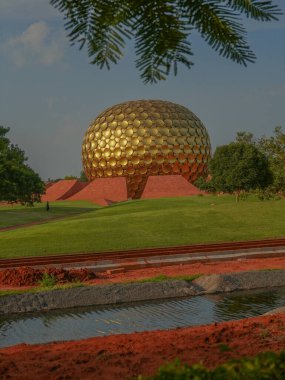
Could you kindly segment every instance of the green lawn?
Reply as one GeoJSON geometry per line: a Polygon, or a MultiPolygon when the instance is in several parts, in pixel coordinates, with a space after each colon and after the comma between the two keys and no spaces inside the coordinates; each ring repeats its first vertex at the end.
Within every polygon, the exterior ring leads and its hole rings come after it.
{"type": "Polygon", "coordinates": [[[47,213],[45,203],[37,204],[33,207],[19,206],[21,205],[11,206],[4,206],[0,207],[0,228],[23,224],[37,221],[41,221],[57,217],[69,216],[69,215],[82,213],[99,207],[91,203],[83,201],[71,202],[66,201],[62,202],[50,202],[50,209],[47,213]]]}
{"type": "Polygon", "coordinates": [[[96,210],[45,224],[8,231],[0,232],[0,257],[14,257],[44,255],[74,252],[84,252],[127,249],[131,248],[169,246],[192,244],[204,242],[215,242],[260,239],[258,238],[285,236],[285,200],[273,201],[260,201],[253,197],[236,204],[234,196],[195,196],[184,198],[167,198],[155,200],[145,200],[131,201],[96,210]]]}

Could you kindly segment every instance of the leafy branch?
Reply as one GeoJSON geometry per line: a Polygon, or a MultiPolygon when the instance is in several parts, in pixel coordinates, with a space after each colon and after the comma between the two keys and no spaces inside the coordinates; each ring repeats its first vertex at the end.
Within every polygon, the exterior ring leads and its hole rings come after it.
{"type": "Polygon", "coordinates": [[[190,41],[191,33],[193,29],[197,30],[208,44],[220,55],[245,66],[255,61],[256,57],[247,42],[247,33],[242,21],[242,15],[255,20],[263,22],[277,20],[282,13],[273,0],[171,0],[167,1],[163,0],[50,0],[50,3],[64,15],[66,29],[72,45],[78,43],[81,50],[86,44],[88,55],[91,59],[91,63],[108,69],[123,57],[127,40],[133,39],[135,43],[136,65],[144,82],[154,83],[165,79],[172,71],[176,76],[180,63],[190,69],[193,64],[192,59],[193,54],[190,41]]]}

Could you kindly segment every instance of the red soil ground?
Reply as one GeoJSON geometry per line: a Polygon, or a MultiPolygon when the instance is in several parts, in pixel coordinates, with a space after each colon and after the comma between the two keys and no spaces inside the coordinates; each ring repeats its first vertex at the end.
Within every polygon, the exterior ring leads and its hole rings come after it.
{"type": "MultiPolygon", "coordinates": [[[[285,347],[285,314],[246,319],[238,321],[189,328],[101,337],[78,341],[47,344],[41,345],[20,345],[0,350],[0,379],[34,379],[82,379],[121,380],[133,378],[139,374],[149,375],[155,372],[158,367],[165,363],[178,358],[183,362],[190,364],[200,362],[209,367],[213,367],[230,359],[251,356],[263,351],[282,351],[285,347]],[[229,346],[228,351],[224,350],[225,345],[229,346]]],[[[94,283],[119,282],[155,276],[161,274],[172,276],[180,275],[220,273],[262,269],[285,268],[285,258],[275,258],[271,259],[258,259],[210,263],[193,264],[155,268],[151,268],[109,275],[101,273],[100,278],[90,281],[94,283]]]]}
{"type": "MultiPolygon", "coordinates": [[[[233,272],[237,272],[253,270],[274,269],[285,269],[285,258],[279,258],[246,259],[235,261],[225,261],[219,262],[197,263],[151,268],[140,269],[124,272],[123,267],[121,273],[105,273],[107,272],[98,273],[94,279],[88,281],[88,283],[93,284],[118,283],[122,282],[133,281],[141,279],[149,278],[161,275],[166,275],[170,277],[200,274],[219,274],[233,272]]],[[[6,271],[5,275],[0,272],[0,289],[15,289],[19,286],[31,286],[33,284],[28,278],[26,284],[22,280],[21,285],[19,285],[18,280],[19,276],[16,269],[11,272],[10,284],[7,279],[5,282],[1,279],[5,276],[9,277],[6,271]]],[[[23,269],[18,269],[20,274],[23,269]]]]}
{"type": "Polygon", "coordinates": [[[17,287],[37,285],[42,280],[44,272],[45,273],[56,278],[57,283],[61,284],[78,281],[87,281],[95,278],[95,273],[85,268],[79,269],[74,269],[68,270],[56,268],[51,267],[42,269],[36,269],[29,267],[21,267],[19,268],[7,269],[0,271],[0,286],[13,287],[17,287]]]}
{"type": "Polygon", "coordinates": [[[158,276],[163,274],[172,277],[185,275],[206,274],[219,274],[233,272],[238,272],[254,270],[273,269],[285,269],[285,257],[280,258],[245,259],[234,261],[227,261],[203,263],[198,263],[178,265],[134,270],[120,273],[106,274],[107,273],[98,274],[97,278],[89,282],[92,283],[113,283],[131,281],[158,276]]]}
{"type": "Polygon", "coordinates": [[[78,341],[40,345],[20,345],[0,350],[0,379],[21,379],[25,380],[34,379],[83,379],[120,380],[133,378],[140,374],[149,375],[155,372],[157,367],[178,357],[183,363],[193,364],[199,362],[208,367],[213,367],[230,359],[251,356],[264,351],[282,351],[285,346],[285,313],[280,315],[261,317],[204,326],[163,331],[149,332],[101,337],[78,341]],[[229,351],[223,350],[226,344],[229,351]]]}

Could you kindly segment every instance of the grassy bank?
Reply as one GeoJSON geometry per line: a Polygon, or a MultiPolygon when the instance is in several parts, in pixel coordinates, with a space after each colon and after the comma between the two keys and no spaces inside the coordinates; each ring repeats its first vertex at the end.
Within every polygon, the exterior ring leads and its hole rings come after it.
{"type": "Polygon", "coordinates": [[[37,293],[55,290],[59,290],[75,288],[86,286],[89,286],[80,282],[76,282],[74,283],[62,284],[49,287],[42,286],[34,287],[29,289],[25,289],[5,290],[0,290],[0,297],[3,296],[32,293],[37,293]]]}
{"type": "Polygon", "coordinates": [[[34,222],[42,221],[50,219],[57,217],[63,217],[82,213],[99,207],[91,203],[83,201],[71,202],[66,201],[62,202],[50,202],[50,207],[49,211],[46,211],[46,203],[37,204],[33,207],[28,207],[19,205],[11,206],[4,206],[0,207],[0,228],[7,227],[29,223],[34,222]]]}
{"type": "Polygon", "coordinates": [[[269,237],[279,237],[285,235],[285,200],[273,201],[260,201],[254,197],[249,198],[236,204],[233,196],[196,196],[184,198],[168,198],[153,200],[144,200],[132,201],[118,204],[61,220],[49,223],[0,233],[0,258],[57,254],[72,252],[84,252],[127,249],[145,247],[171,246],[200,243],[259,239],[269,237]]]}
{"type": "MultiPolygon", "coordinates": [[[[48,291],[60,289],[67,289],[81,287],[86,286],[84,287],[91,286],[97,286],[94,284],[90,284],[81,282],[77,282],[64,284],[59,284],[52,286],[45,286],[41,285],[28,289],[0,290],[0,297],[2,296],[19,294],[32,293],[36,293],[44,291],[48,291]]],[[[170,276],[162,275],[136,280],[122,282],[118,282],[117,284],[131,284],[151,282],[159,282],[177,280],[183,280],[191,282],[198,278],[202,276],[200,273],[195,275],[186,275],[170,276]]],[[[116,284],[116,282],[111,283],[116,284]]]]}

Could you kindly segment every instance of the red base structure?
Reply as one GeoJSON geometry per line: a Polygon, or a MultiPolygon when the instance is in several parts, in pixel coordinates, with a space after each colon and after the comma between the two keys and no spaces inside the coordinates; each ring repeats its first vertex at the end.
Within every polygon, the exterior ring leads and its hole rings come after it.
{"type": "Polygon", "coordinates": [[[111,178],[104,178],[96,179],[89,183],[88,183],[86,187],[77,193],[69,197],[68,200],[85,200],[93,202],[103,206],[109,205],[114,203],[127,200],[127,194],[126,179],[123,177],[115,177],[111,178]]]}
{"type": "MultiPolygon", "coordinates": [[[[104,206],[123,201],[128,200],[127,191],[126,177],[113,177],[111,178],[100,178],[96,179],[91,182],[80,182],[77,180],[62,180],[54,184],[46,189],[46,194],[42,197],[42,201],[75,200],[84,200],[93,202],[98,204],[104,206]]],[[[146,184],[141,197],[142,199],[146,199],[166,197],[191,196],[205,193],[190,183],[181,175],[161,175],[157,176],[152,176],[148,177],[146,184]]]]}
{"type": "Polygon", "coordinates": [[[180,175],[167,175],[163,176],[150,176],[148,179],[145,187],[141,197],[143,199],[155,198],[168,197],[187,196],[191,196],[200,194],[204,194],[204,192],[200,190],[196,187],[190,183],[183,177],[180,175]]]}
{"type": "Polygon", "coordinates": [[[61,180],[51,185],[49,185],[46,189],[46,194],[44,194],[41,198],[43,202],[50,201],[64,200],[71,196],[79,191],[89,183],[87,183],[79,182],[79,181],[75,179],[73,180],[61,180]]]}

